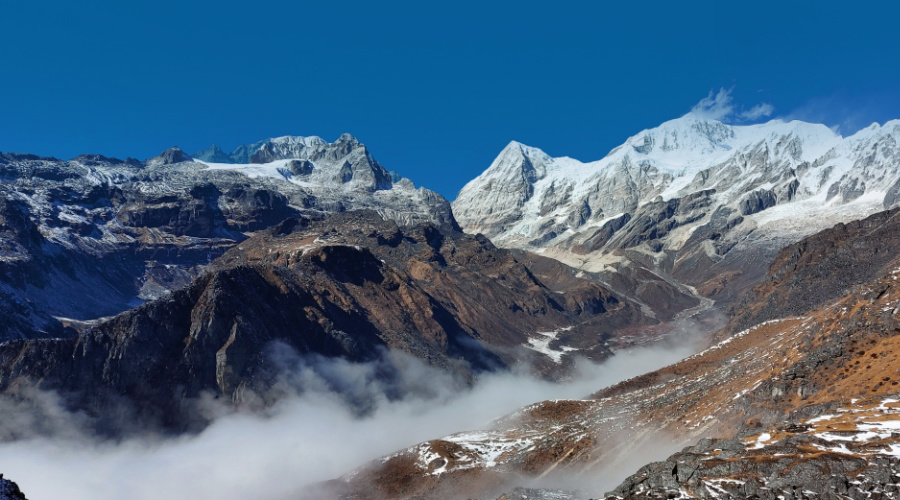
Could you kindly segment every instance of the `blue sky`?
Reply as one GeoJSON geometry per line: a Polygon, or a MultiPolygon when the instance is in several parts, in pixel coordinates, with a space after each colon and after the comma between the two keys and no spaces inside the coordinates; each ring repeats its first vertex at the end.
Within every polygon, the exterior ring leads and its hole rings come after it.
{"type": "Polygon", "coordinates": [[[872,122],[900,118],[900,55],[896,24],[900,11],[894,2],[579,2],[383,2],[193,1],[1,0],[0,11],[0,151],[29,152],[66,158],[86,153],[147,158],[174,144],[192,153],[214,143],[229,151],[241,144],[279,135],[318,135],[332,141],[345,131],[359,137],[382,164],[452,199],[463,184],[480,173],[511,139],[535,146],[555,156],[567,155],[586,161],[600,158],[630,135],[686,113],[711,91],[728,88],[736,110],[748,111],[763,103],[773,106],[772,116],[823,122],[847,134],[872,122]]]}

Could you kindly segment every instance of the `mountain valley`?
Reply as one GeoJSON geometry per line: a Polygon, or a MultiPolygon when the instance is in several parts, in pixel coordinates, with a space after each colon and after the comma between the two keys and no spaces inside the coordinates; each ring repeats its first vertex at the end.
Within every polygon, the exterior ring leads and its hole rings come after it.
{"type": "MultiPolygon", "coordinates": [[[[879,264],[871,279],[835,295],[823,295],[812,305],[796,309],[792,315],[760,322],[679,363],[605,389],[587,399],[540,402],[495,421],[491,428],[443,437],[400,451],[342,479],[343,498],[442,498],[463,487],[495,498],[512,486],[540,485],[574,491],[562,497],[534,490],[529,498],[565,498],[599,497],[607,490],[610,498],[789,498],[799,497],[870,498],[873,491],[889,498],[897,493],[896,449],[900,448],[897,350],[894,345],[900,338],[900,254],[896,240],[900,229],[897,210],[854,224],[869,229],[850,237],[842,225],[782,250],[778,261],[787,260],[818,240],[837,241],[841,244],[816,247],[818,254],[838,268],[854,264],[859,256],[844,249],[871,245],[894,257],[879,264]],[[664,461],[647,465],[616,488],[611,482],[628,453],[646,456],[688,447],[664,461]],[[892,236],[873,245],[867,239],[871,231],[892,236]]],[[[781,302],[764,283],[756,288],[756,309],[781,302]]],[[[819,260],[807,260],[794,268],[795,273],[821,272],[819,260]]],[[[774,264],[768,280],[775,280],[783,267],[774,264]]],[[[834,285],[843,278],[835,272],[834,285]]]]}

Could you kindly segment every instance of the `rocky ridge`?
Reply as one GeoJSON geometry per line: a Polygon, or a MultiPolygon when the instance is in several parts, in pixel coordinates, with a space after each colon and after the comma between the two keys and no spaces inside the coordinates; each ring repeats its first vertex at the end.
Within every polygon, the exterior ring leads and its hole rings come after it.
{"type": "Polygon", "coordinates": [[[374,160],[365,145],[347,134],[330,144],[318,138],[289,137],[260,143],[253,159],[268,162],[245,165],[198,162],[176,147],[144,162],[132,159],[122,160],[86,154],[67,161],[22,154],[0,153],[0,311],[6,319],[0,327],[0,339],[71,336],[84,322],[110,316],[187,284],[212,260],[253,233],[295,216],[317,217],[353,209],[371,208],[404,226],[424,222],[456,228],[449,203],[433,191],[415,188],[409,180],[395,179],[374,160]]]}

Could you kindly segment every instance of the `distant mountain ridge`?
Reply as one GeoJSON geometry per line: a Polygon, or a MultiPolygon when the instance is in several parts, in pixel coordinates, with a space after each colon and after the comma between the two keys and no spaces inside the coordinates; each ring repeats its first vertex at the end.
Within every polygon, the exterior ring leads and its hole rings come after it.
{"type": "MultiPolygon", "coordinates": [[[[227,153],[213,143],[209,148],[197,152],[191,155],[195,159],[206,162],[219,163],[246,164],[251,163],[265,163],[277,159],[302,158],[310,155],[306,150],[318,150],[330,143],[317,136],[283,136],[241,145],[231,152],[227,153]]],[[[358,140],[350,134],[345,133],[333,144],[359,144],[358,140]]]]}
{"type": "MultiPolygon", "coordinates": [[[[897,144],[900,133],[900,121],[891,121],[882,126],[875,124],[845,139],[822,124],[774,121],[757,125],[735,126],[687,115],[634,135],[599,161],[584,163],[567,157],[553,158],[539,149],[512,141],[485,171],[461,190],[454,205],[463,224],[498,240],[523,247],[564,242],[582,230],[593,229],[626,213],[632,213],[658,196],[664,201],[715,188],[717,202],[739,206],[756,190],[766,190],[765,197],[774,196],[778,204],[813,199],[832,206],[850,203],[865,194],[881,193],[880,208],[888,208],[898,201],[897,144]]],[[[754,213],[771,206],[765,201],[759,206],[744,203],[742,212],[754,213]]]]}

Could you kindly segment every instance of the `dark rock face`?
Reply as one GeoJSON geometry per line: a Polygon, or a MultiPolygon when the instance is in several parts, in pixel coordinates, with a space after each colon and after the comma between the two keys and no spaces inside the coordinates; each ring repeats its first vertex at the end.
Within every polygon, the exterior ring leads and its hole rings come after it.
{"type": "Polygon", "coordinates": [[[745,197],[740,203],[740,208],[741,214],[745,216],[760,212],[775,205],[777,201],[775,193],[771,190],[763,190],[754,191],[745,197]]]}
{"type": "Polygon", "coordinates": [[[621,216],[607,222],[599,229],[592,234],[586,241],[575,248],[576,253],[588,253],[596,251],[602,248],[612,237],[615,233],[623,228],[632,218],[630,214],[626,213],[621,216]]]}
{"type": "Polygon", "coordinates": [[[4,479],[2,474],[0,474],[0,500],[27,500],[24,494],[20,490],[17,484],[7,479],[4,479]]]}
{"type": "MultiPolygon", "coordinates": [[[[665,322],[673,319],[677,313],[699,305],[698,301],[688,292],[641,267],[618,268],[607,272],[595,273],[588,273],[571,268],[553,259],[522,251],[512,251],[517,259],[525,264],[541,281],[549,286],[569,289],[566,302],[578,301],[578,297],[568,287],[586,280],[597,282],[623,300],[642,305],[651,311],[657,320],[665,322]]],[[[651,331],[645,320],[631,325],[625,325],[627,330],[651,331]]],[[[612,332],[608,342],[619,343],[617,338],[622,331],[612,332]]],[[[587,303],[580,306],[590,309],[591,305],[587,303]]],[[[619,347],[628,347],[625,343],[619,347]]]]}
{"type": "MultiPolygon", "coordinates": [[[[480,371],[502,369],[522,359],[529,334],[571,327],[554,345],[585,346],[583,354],[598,360],[611,354],[598,340],[618,328],[643,320],[637,309],[595,284],[583,280],[546,285],[508,251],[497,249],[486,238],[468,236],[431,225],[402,228],[372,212],[353,212],[318,221],[291,219],[240,244],[212,263],[190,286],[91,327],[69,339],[11,341],[0,345],[0,388],[8,393],[31,381],[66,394],[73,407],[101,413],[116,401],[127,401],[141,418],[177,430],[192,428],[186,402],[207,391],[242,405],[251,392],[265,400],[268,388],[277,375],[273,362],[273,345],[288,346],[293,352],[358,361],[376,360],[385,349],[404,351],[441,369],[467,377],[480,371]]],[[[534,369],[549,374],[564,366],[534,352],[534,369]]]]}
{"type": "Polygon", "coordinates": [[[311,161],[305,160],[293,160],[287,164],[290,171],[293,175],[302,176],[307,176],[311,174],[313,170],[314,166],[311,161]]]}

